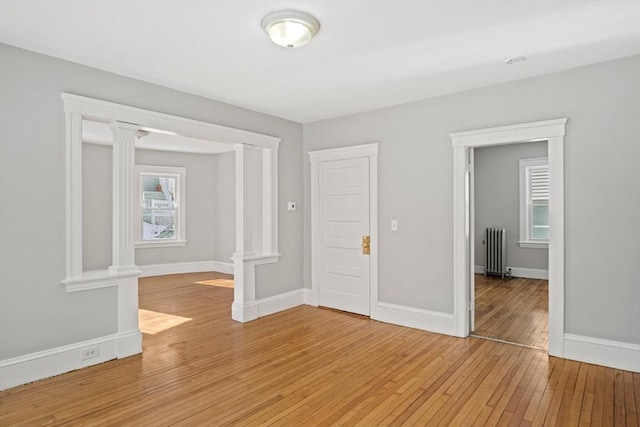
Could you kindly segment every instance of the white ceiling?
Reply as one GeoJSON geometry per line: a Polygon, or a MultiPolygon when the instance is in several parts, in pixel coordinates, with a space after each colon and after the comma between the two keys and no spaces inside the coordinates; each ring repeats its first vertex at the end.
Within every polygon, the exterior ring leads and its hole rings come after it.
{"type": "Polygon", "coordinates": [[[205,1],[175,0],[153,1],[46,1],[0,0],[0,41],[12,45],[303,123],[387,106],[556,71],[640,53],[640,1],[431,1],[373,0],[205,1]],[[270,11],[286,7],[303,10],[314,15],[321,22],[321,30],[308,46],[294,50],[286,50],[271,43],[260,26],[261,18],[270,11]],[[514,56],[528,57],[524,64],[507,66],[505,60],[514,56]]]}

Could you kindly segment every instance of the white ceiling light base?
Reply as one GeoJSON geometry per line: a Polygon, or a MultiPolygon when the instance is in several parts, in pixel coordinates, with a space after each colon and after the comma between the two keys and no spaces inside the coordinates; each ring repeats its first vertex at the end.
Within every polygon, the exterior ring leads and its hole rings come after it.
{"type": "Polygon", "coordinates": [[[264,30],[275,44],[290,49],[296,48],[306,45],[320,29],[320,23],[316,18],[304,12],[292,10],[278,10],[268,14],[263,18],[261,23],[264,30]]]}

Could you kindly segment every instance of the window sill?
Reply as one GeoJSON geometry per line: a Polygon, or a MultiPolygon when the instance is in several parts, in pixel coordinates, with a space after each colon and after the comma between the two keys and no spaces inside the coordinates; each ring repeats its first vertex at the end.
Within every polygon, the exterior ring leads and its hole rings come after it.
{"type": "Polygon", "coordinates": [[[519,246],[522,248],[536,248],[547,249],[549,245],[548,242],[534,241],[519,241],[519,246]]]}
{"type": "Polygon", "coordinates": [[[171,247],[176,247],[185,246],[187,242],[186,240],[181,240],[177,241],[171,240],[173,241],[161,241],[155,242],[157,241],[143,242],[135,242],[135,248],[150,248],[171,247]]]}

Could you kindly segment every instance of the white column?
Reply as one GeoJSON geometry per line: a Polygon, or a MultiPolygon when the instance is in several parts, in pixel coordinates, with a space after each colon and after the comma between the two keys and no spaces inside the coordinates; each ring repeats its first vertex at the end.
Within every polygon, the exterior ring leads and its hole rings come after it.
{"type": "Polygon", "coordinates": [[[135,159],[135,143],[139,127],[132,124],[117,122],[112,122],[110,126],[113,132],[113,169],[112,201],[113,211],[112,264],[109,268],[109,272],[120,275],[118,289],[118,332],[119,338],[115,355],[120,358],[140,353],[142,349],[141,334],[139,330],[138,309],[138,276],[140,272],[135,264],[134,229],[134,202],[133,197],[135,181],[134,175],[135,159]]]}
{"type": "Polygon", "coordinates": [[[261,160],[261,150],[239,144],[235,146],[236,160],[235,178],[236,182],[236,251],[234,255],[240,255],[244,257],[257,255],[262,253],[262,220],[261,203],[263,196],[261,182],[262,178],[261,171],[263,166],[261,160]]]}
{"type": "Polygon", "coordinates": [[[112,252],[112,264],[108,270],[113,273],[121,273],[134,272],[138,270],[135,264],[135,252],[133,234],[133,195],[135,156],[135,146],[136,134],[139,128],[137,125],[118,122],[112,122],[110,126],[113,132],[113,183],[112,192],[113,198],[112,203],[113,209],[112,252]]]}
{"type": "Polygon", "coordinates": [[[277,148],[262,149],[262,231],[263,235],[262,239],[263,251],[264,254],[278,254],[278,152],[277,148]]]}

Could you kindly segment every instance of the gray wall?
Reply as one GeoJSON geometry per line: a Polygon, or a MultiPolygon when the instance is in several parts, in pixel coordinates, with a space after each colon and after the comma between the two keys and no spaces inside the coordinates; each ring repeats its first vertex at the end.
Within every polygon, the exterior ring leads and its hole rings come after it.
{"type": "MultiPolygon", "coordinates": [[[[453,313],[452,258],[452,151],[449,133],[460,131],[567,117],[565,144],[565,329],[567,333],[638,344],[640,340],[640,78],[640,55],[627,58],[379,110],[311,123],[304,126],[304,151],[379,141],[379,301],[444,312],[453,313]],[[399,232],[391,233],[388,222],[393,218],[399,219],[399,232]]],[[[305,214],[305,286],[310,287],[310,216],[305,214]]],[[[310,208],[309,160],[304,154],[305,212],[310,208]]]]}
{"type": "Polygon", "coordinates": [[[490,227],[496,227],[505,228],[507,232],[507,266],[514,268],[520,268],[548,270],[548,249],[540,248],[521,248],[519,244],[519,223],[520,219],[519,194],[519,159],[547,157],[547,141],[540,141],[531,143],[479,148],[474,150],[475,196],[475,265],[485,266],[485,248],[483,244],[485,228],[490,227]]]}
{"type": "MultiPolygon", "coordinates": [[[[136,248],[136,264],[141,266],[157,264],[204,261],[220,261],[229,263],[235,248],[235,190],[234,186],[235,160],[234,152],[206,155],[137,149],[136,154],[136,164],[185,167],[187,171],[186,180],[186,229],[187,245],[180,247],[152,248],[136,248]]],[[[111,247],[112,213],[110,196],[111,192],[111,177],[112,147],[93,144],[83,144],[83,265],[85,271],[89,270],[106,269],[111,263],[111,247]]]]}
{"type": "MultiPolygon", "coordinates": [[[[0,223],[5,225],[0,243],[0,360],[18,356],[115,333],[117,326],[116,293],[113,288],[68,294],[61,282],[65,277],[65,122],[61,92],[67,92],[175,115],[280,137],[279,170],[281,201],[302,199],[301,172],[302,142],[302,126],[296,123],[65,61],[0,44],[0,201],[0,223]]],[[[280,250],[283,254],[281,263],[258,268],[259,296],[268,296],[300,288],[302,281],[302,216],[299,210],[295,215],[281,215],[279,222],[280,250]]]]}
{"type": "MultiPolygon", "coordinates": [[[[149,248],[139,248],[135,251],[136,265],[143,265],[214,260],[215,253],[218,237],[215,232],[218,219],[216,215],[216,206],[220,201],[218,197],[216,173],[218,160],[216,155],[180,153],[148,150],[136,150],[136,164],[146,165],[186,167],[186,226],[185,224],[187,245],[181,247],[149,248]]],[[[235,220],[232,217],[231,227],[235,220]]],[[[232,204],[231,210],[235,210],[232,204]]]]}
{"type": "Polygon", "coordinates": [[[82,184],[83,204],[83,271],[106,269],[112,264],[112,203],[111,197],[112,191],[112,147],[85,143],[83,147],[83,180],[82,184]]]}

